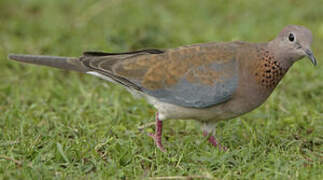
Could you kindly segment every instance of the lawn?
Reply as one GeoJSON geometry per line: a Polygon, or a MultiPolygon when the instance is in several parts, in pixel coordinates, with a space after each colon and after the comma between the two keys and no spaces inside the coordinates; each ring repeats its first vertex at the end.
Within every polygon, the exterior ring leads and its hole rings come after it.
{"type": "Polygon", "coordinates": [[[202,0],[198,1],[170,0],[161,1],[141,0],[68,0],[0,0],[0,179],[134,179],[182,176],[182,178],[199,177],[213,179],[322,179],[323,145],[323,21],[322,0],[258,1],[260,0],[238,1],[202,0]],[[170,120],[164,123],[164,144],[168,151],[164,153],[158,150],[151,139],[146,134],[154,131],[154,127],[138,128],[143,125],[154,121],[155,109],[143,100],[134,99],[124,88],[88,75],[49,68],[17,63],[6,59],[9,53],[19,53],[78,56],[84,51],[91,50],[118,52],[149,48],[169,48],[196,43],[239,40],[257,42],[263,42],[273,39],[283,27],[289,24],[303,25],[312,30],[314,37],[312,48],[319,64],[315,68],[308,59],[301,60],[294,65],[267,101],[259,108],[241,117],[218,123],[216,135],[219,140],[230,149],[226,153],[212,147],[202,135],[199,123],[194,121],[170,120]]]}

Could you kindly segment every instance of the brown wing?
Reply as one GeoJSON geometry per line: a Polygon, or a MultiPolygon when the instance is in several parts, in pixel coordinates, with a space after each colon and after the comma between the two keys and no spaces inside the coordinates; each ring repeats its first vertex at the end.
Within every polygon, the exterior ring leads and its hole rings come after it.
{"type": "Polygon", "coordinates": [[[104,56],[89,56],[82,60],[85,65],[111,78],[115,81],[129,87],[134,88],[152,96],[157,98],[162,101],[187,107],[203,108],[223,102],[229,99],[236,89],[238,80],[237,65],[235,57],[235,46],[230,43],[210,43],[207,44],[188,46],[168,50],[161,53],[154,53],[143,51],[132,53],[110,55],[108,54],[101,54],[104,56]]]}
{"type": "Polygon", "coordinates": [[[161,54],[153,54],[142,56],[138,56],[125,61],[113,67],[113,72],[134,82],[140,86],[143,92],[160,100],[161,101],[186,107],[201,108],[209,107],[226,101],[230,99],[234,93],[238,85],[238,65],[236,57],[236,43],[211,43],[182,47],[169,50],[161,54]]]}
{"type": "Polygon", "coordinates": [[[170,49],[161,54],[147,54],[143,56],[137,56],[129,58],[122,62],[114,65],[112,69],[115,74],[140,83],[142,87],[153,90],[156,89],[169,87],[177,83],[180,79],[184,77],[191,82],[197,82],[208,85],[212,84],[213,80],[218,78],[220,74],[213,71],[208,66],[214,63],[221,64],[225,64],[234,59],[235,49],[233,48],[231,43],[208,43],[206,44],[200,44],[189,46],[185,46],[174,49],[170,49]],[[203,65],[207,68],[203,70],[190,71],[191,69],[202,67],[203,65]]]}

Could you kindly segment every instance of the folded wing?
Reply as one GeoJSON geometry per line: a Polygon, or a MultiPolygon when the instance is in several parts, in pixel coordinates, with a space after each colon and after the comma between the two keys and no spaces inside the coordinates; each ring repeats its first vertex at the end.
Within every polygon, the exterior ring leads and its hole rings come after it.
{"type": "Polygon", "coordinates": [[[188,46],[164,51],[158,50],[145,50],[127,53],[116,54],[106,53],[95,53],[97,52],[86,53],[81,59],[82,63],[94,71],[110,78],[114,81],[128,87],[142,92],[158,99],[161,101],[186,107],[199,108],[205,108],[222,103],[230,99],[236,90],[238,83],[238,67],[234,51],[230,44],[213,44],[208,44],[188,46]]]}

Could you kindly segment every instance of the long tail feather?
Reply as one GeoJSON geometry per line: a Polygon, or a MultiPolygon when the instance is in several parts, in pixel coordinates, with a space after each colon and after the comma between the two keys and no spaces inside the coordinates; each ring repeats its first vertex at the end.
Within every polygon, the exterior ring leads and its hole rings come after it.
{"type": "Polygon", "coordinates": [[[21,62],[33,64],[42,65],[58,68],[68,70],[72,70],[82,72],[87,72],[88,70],[89,69],[84,66],[83,66],[79,59],[80,58],[68,57],[49,56],[37,55],[31,55],[15,54],[11,54],[7,57],[10,59],[15,60],[21,62]]]}

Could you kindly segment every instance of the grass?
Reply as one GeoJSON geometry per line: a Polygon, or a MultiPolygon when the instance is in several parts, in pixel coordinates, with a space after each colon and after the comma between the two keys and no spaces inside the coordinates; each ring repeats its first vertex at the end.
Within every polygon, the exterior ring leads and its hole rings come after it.
{"type": "Polygon", "coordinates": [[[0,0],[0,175],[0,179],[137,179],[153,177],[178,176],[201,176],[213,179],[322,179],[323,144],[323,80],[322,62],[323,56],[323,11],[319,7],[322,1],[260,1],[256,0],[224,2],[219,0],[185,1],[115,0],[95,1],[73,0],[69,1],[59,0],[0,0]],[[99,50],[118,52],[146,48],[168,48],[195,43],[238,40],[258,42],[271,40],[287,24],[298,24],[306,26],[313,31],[314,37],[313,50],[320,64],[314,68],[308,60],[302,60],[295,64],[269,99],[257,110],[235,119],[219,123],[217,127],[217,138],[231,150],[227,152],[220,152],[208,144],[201,134],[200,125],[194,121],[166,121],[164,127],[164,139],[168,153],[163,153],[156,149],[152,140],[146,134],[153,131],[153,126],[139,131],[139,126],[153,121],[154,109],[143,100],[136,100],[120,86],[111,84],[91,76],[42,67],[16,63],[7,60],[7,54],[12,52],[21,53],[78,56],[85,50],[99,50]]]}

